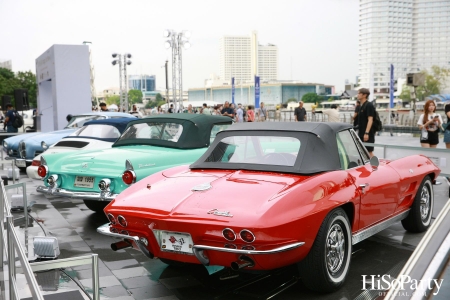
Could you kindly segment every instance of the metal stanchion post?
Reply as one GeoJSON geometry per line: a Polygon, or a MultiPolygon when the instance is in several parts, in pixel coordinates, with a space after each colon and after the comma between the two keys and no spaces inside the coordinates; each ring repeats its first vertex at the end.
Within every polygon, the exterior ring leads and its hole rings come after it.
{"type": "Polygon", "coordinates": [[[12,163],[12,172],[13,184],[17,183],[14,181],[16,180],[15,175],[15,167],[16,163],[14,162],[16,162],[15,158],[13,158],[12,163]]]}
{"type": "Polygon", "coordinates": [[[98,300],[100,299],[99,294],[99,277],[98,258],[98,254],[92,254],[92,271],[93,291],[93,300],[98,300]]]}
{"type": "Polygon", "coordinates": [[[4,228],[4,214],[5,208],[4,201],[5,201],[3,196],[4,196],[3,190],[4,190],[3,182],[0,182],[0,223],[1,221],[0,227],[1,225],[0,232],[0,238],[2,239],[0,242],[0,253],[1,263],[0,267],[3,272],[3,268],[4,246],[3,240],[4,228]]]}
{"type": "Polygon", "coordinates": [[[9,287],[10,299],[15,300],[14,293],[14,285],[13,281],[14,281],[16,277],[15,262],[15,252],[13,239],[12,232],[10,231],[14,230],[13,225],[13,216],[9,215],[6,217],[7,221],[7,236],[8,258],[9,280],[9,287]]]}
{"type": "Polygon", "coordinates": [[[2,166],[2,170],[4,170],[4,161],[3,163],[4,158],[4,154],[3,151],[4,153],[3,147],[2,145],[1,154],[2,166]]]}

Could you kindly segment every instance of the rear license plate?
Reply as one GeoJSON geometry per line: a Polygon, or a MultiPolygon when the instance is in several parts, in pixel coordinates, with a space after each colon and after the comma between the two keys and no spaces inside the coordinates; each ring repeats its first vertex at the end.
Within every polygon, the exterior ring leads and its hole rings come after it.
{"type": "Polygon", "coordinates": [[[26,167],[26,161],[24,160],[16,160],[16,166],[19,167],[26,167]]]}
{"type": "Polygon", "coordinates": [[[75,187],[92,188],[93,188],[94,180],[95,179],[94,177],[82,176],[76,176],[74,184],[75,187]]]}
{"type": "Polygon", "coordinates": [[[161,251],[189,254],[193,253],[192,246],[193,248],[193,242],[191,237],[189,233],[184,233],[165,231],[161,231],[161,251]]]}

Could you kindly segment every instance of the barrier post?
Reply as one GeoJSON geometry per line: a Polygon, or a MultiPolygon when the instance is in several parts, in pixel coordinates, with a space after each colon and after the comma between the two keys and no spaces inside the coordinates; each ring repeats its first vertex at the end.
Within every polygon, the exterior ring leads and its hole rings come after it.
{"type": "Polygon", "coordinates": [[[92,273],[93,293],[93,300],[99,300],[99,275],[98,258],[98,254],[92,254],[92,273]]]}
{"type": "Polygon", "coordinates": [[[11,300],[15,300],[14,293],[14,281],[16,280],[15,259],[15,252],[12,233],[11,231],[14,230],[13,225],[13,216],[9,215],[8,215],[6,219],[7,219],[7,236],[8,258],[9,288],[10,298],[11,300]]]}

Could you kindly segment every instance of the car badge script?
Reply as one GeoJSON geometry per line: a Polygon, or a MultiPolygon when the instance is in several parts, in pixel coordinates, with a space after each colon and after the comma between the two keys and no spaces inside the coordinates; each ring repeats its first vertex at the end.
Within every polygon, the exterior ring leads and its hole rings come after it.
{"type": "Polygon", "coordinates": [[[82,168],[88,168],[88,163],[82,163],[82,168]]]}
{"type": "Polygon", "coordinates": [[[211,187],[210,183],[204,183],[193,187],[191,190],[194,191],[202,191],[209,190],[212,186],[211,187]]]}
{"type": "Polygon", "coordinates": [[[213,214],[219,216],[229,217],[233,217],[233,215],[231,215],[229,211],[220,211],[217,209],[213,209],[209,211],[208,210],[207,214],[213,214]]]}

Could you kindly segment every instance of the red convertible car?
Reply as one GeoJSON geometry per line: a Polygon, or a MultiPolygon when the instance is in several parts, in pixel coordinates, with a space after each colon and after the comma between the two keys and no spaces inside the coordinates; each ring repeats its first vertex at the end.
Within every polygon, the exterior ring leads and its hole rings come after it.
{"type": "Polygon", "coordinates": [[[120,194],[104,210],[110,222],[98,228],[98,232],[123,239],[111,245],[113,250],[132,247],[141,251],[151,258],[157,257],[167,264],[189,263],[230,267],[234,270],[269,270],[297,263],[303,283],[310,289],[323,292],[333,291],[342,286],[348,273],[353,245],[400,221],[406,230],[413,232],[424,232],[430,225],[434,201],[432,182],[441,171],[426,156],[416,155],[390,161],[371,158],[355,132],[349,125],[341,123],[299,123],[263,122],[238,124],[218,133],[215,140],[203,156],[190,166],[177,167],[160,172],[143,179],[120,194]]]}

